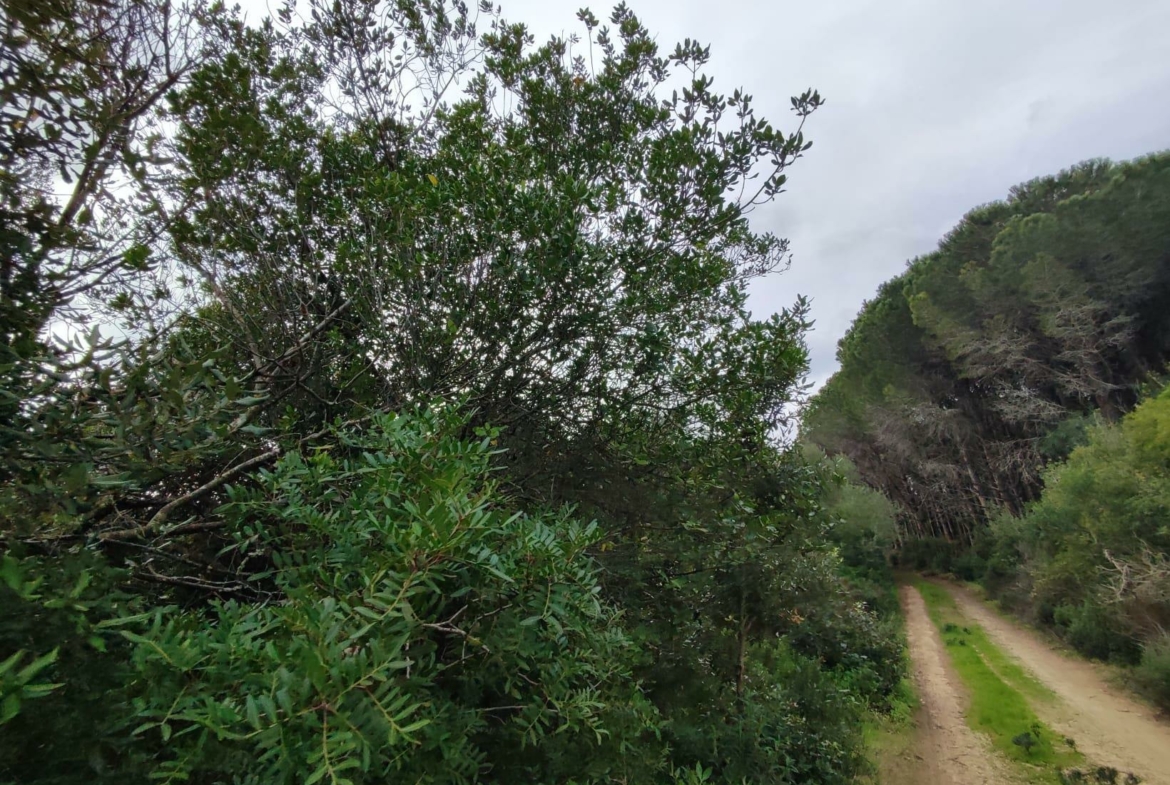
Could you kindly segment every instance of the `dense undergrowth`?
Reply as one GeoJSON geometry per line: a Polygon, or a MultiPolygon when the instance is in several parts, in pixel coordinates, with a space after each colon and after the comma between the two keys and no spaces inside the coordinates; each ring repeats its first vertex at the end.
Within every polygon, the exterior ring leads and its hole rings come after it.
{"type": "Polygon", "coordinates": [[[782,192],[789,168],[809,149],[802,128],[822,102],[815,90],[794,97],[791,127],[782,131],[755,113],[750,95],[713,91],[706,48],[689,40],[666,52],[624,5],[603,21],[582,10],[577,34],[540,43],[492,9],[442,0],[294,3],[249,21],[217,2],[156,0],[2,0],[0,68],[0,783],[420,783],[849,783],[866,770],[863,720],[895,709],[904,672],[885,561],[895,528],[888,504],[845,480],[843,466],[790,448],[784,436],[807,369],[805,302],[761,320],[747,310],[748,286],[787,265],[788,242],[753,230],[747,215],[782,192]]]}

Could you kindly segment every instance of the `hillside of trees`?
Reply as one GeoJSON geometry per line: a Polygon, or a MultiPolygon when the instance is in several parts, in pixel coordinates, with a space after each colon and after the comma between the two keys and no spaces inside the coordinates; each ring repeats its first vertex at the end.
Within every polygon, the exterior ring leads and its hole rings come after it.
{"type": "MultiPolygon", "coordinates": [[[[796,97],[783,131],[756,115],[749,95],[714,93],[703,46],[688,41],[667,52],[623,5],[604,23],[583,10],[575,35],[537,44],[523,27],[454,0],[301,3],[253,24],[215,3],[144,0],[0,0],[0,783],[417,783],[849,783],[863,768],[861,719],[885,707],[903,675],[884,554],[893,543],[893,508],[875,492],[849,483],[845,462],[786,448],[782,435],[807,366],[805,303],[760,321],[745,310],[746,287],[787,263],[786,241],[751,230],[749,213],[784,190],[786,172],[809,147],[801,128],[822,101],[814,90],[796,97]]],[[[1112,251],[1131,276],[1108,291],[1136,303],[1129,322],[1100,321],[1069,368],[1093,362],[1099,387],[1051,391],[1074,408],[1133,395],[1120,383],[1156,361],[1155,343],[1130,340],[1166,317],[1149,307],[1145,236],[1137,232],[1112,251]]],[[[1123,170],[1094,165],[1071,176],[1090,201],[1155,189],[1163,167],[1158,159],[1123,170]]],[[[940,323],[918,351],[928,371],[959,333],[940,323]]],[[[1022,201],[1062,209],[1075,186],[1052,182],[1022,201]]],[[[937,389],[978,391],[968,368],[943,377],[937,389]]],[[[927,395],[904,366],[902,395],[927,395]]],[[[1095,278],[1076,307],[1095,314],[1095,278]]],[[[870,480],[874,456],[859,454],[856,464],[870,480]]]]}
{"type": "Polygon", "coordinates": [[[937,251],[911,261],[903,274],[887,282],[865,306],[838,347],[839,370],[813,399],[801,435],[832,454],[849,456],[866,482],[900,505],[906,536],[970,543],[1001,510],[1020,515],[1041,494],[1045,464],[1066,457],[1094,417],[1111,423],[1132,407],[1165,367],[1170,340],[1170,153],[1119,164],[1095,160],[1013,188],[1007,199],[974,209],[941,242],[937,251]]]}
{"type": "Polygon", "coordinates": [[[859,478],[898,505],[900,564],[911,569],[950,573],[982,584],[1003,606],[1057,634],[1084,655],[1131,667],[1132,681],[1163,709],[1170,709],[1170,536],[1170,388],[1164,388],[1170,320],[1170,156],[1164,152],[1121,165],[1095,160],[1014,188],[1008,199],[973,210],[933,253],[913,261],[866,305],[839,347],[840,370],[812,400],[802,430],[803,440],[857,463],[859,478]]]}

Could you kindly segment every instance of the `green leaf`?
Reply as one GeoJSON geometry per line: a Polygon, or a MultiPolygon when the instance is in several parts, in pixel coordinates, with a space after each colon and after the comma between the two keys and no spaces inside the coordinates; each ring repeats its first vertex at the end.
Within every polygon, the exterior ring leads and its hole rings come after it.
{"type": "Polygon", "coordinates": [[[249,723],[255,730],[261,730],[263,726],[261,720],[257,703],[253,696],[249,695],[245,698],[246,716],[249,723]]]}
{"type": "Polygon", "coordinates": [[[5,697],[0,704],[0,725],[7,723],[19,713],[21,701],[19,694],[12,693],[5,697]]]}
{"type": "Polygon", "coordinates": [[[16,675],[18,682],[25,683],[30,680],[38,673],[46,668],[55,662],[58,656],[59,651],[59,647],[37,658],[19,671],[16,675]]]}
{"type": "Polygon", "coordinates": [[[2,662],[0,662],[0,676],[4,675],[14,668],[19,661],[23,658],[25,651],[23,650],[18,650],[2,662]]]}
{"type": "Polygon", "coordinates": [[[430,719],[421,719],[401,728],[401,732],[403,735],[407,735],[431,724],[432,720],[430,719]]]}
{"type": "Polygon", "coordinates": [[[24,584],[22,572],[19,561],[9,555],[5,554],[0,560],[0,579],[4,582],[7,587],[20,596],[24,597],[24,584]]]}
{"type": "Polygon", "coordinates": [[[94,626],[98,629],[111,629],[132,624],[136,624],[142,622],[150,620],[154,616],[154,612],[146,612],[138,614],[110,619],[103,620],[94,626]]]}
{"type": "Polygon", "coordinates": [[[238,406],[247,407],[255,406],[268,400],[267,396],[249,396],[237,399],[234,403],[238,406]]]}
{"type": "Polygon", "coordinates": [[[24,698],[32,699],[44,697],[64,685],[61,683],[44,683],[46,684],[25,685],[22,689],[21,693],[24,698]]]}

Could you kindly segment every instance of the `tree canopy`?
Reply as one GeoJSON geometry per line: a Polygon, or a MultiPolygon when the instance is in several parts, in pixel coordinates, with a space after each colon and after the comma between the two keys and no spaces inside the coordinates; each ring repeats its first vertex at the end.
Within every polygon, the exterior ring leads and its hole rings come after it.
{"type": "Polygon", "coordinates": [[[1088,417],[1096,413],[1110,422],[1136,403],[1141,388],[1164,367],[1169,323],[1164,305],[1170,289],[1166,260],[1170,250],[1170,155],[1160,154],[1122,164],[1094,161],[1015,187],[1006,200],[973,209],[932,253],[911,261],[904,273],[883,285],[876,297],[867,303],[838,347],[841,368],[819,392],[804,419],[802,434],[831,453],[849,455],[866,481],[900,504],[908,536],[968,541],[1001,507],[1017,514],[1040,495],[1045,461],[1065,456],[1078,441],[1088,417]]]}

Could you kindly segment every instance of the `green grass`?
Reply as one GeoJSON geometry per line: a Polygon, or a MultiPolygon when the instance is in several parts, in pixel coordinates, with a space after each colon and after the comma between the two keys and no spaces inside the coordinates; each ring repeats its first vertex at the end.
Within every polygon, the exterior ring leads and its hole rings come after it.
{"type": "Polygon", "coordinates": [[[871,713],[863,728],[863,737],[872,771],[869,775],[861,778],[862,785],[897,785],[907,780],[914,768],[914,747],[916,740],[915,727],[913,719],[918,707],[918,699],[909,678],[904,678],[892,698],[889,713],[871,713]]]}
{"type": "MultiPolygon", "coordinates": [[[[1014,659],[1009,657],[989,639],[982,628],[969,622],[959,628],[965,627],[970,633],[965,635],[983,656],[988,665],[994,670],[997,675],[1011,686],[1031,699],[1048,703],[1056,702],[1056,695],[1014,659]]],[[[954,609],[953,598],[942,589],[936,586],[934,588],[942,593],[954,609]]]]}
{"type": "MultiPolygon", "coordinates": [[[[991,666],[1003,678],[1030,698],[1050,703],[1056,701],[1056,696],[1051,690],[1014,660],[1005,656],[999,648],[986,639],[984,631],[980,628],[978,633],[985,641],[985,654],[991,666]]],[[[997,602],[986,601],[992,610],[1010,623],[1017,624],[1019,620],[1010,613],[1003,610],[997,602]]],[[[979,583],[965,582],[962,584],[975,595],[986,600],[985,591],[979,583]]],[[[953,599],[944,590],[945,598],[954,607],[953,599]]]]}
{"type": "Polygon", "coordinates": [[[930,616],[939,630],[951,660],[970,695],[967,719],[972,728],[988,735],[994,748],[1009,759],[1041,769],[1030,772],[1034,780],[1051,781],[1055,767],[1084,766],[1084,756],[1065,744],[1062,737],[1043,724],[1031,709],[1025,696],[1051,701],[1052,693],[995,646],[980,627],[963,616],[946,589],[924,581],[916,581],[915,585],[925,600],[930,616]],[[1036,743],[1028,750],[1013,741],[1026,732],[1036,743]]]}

